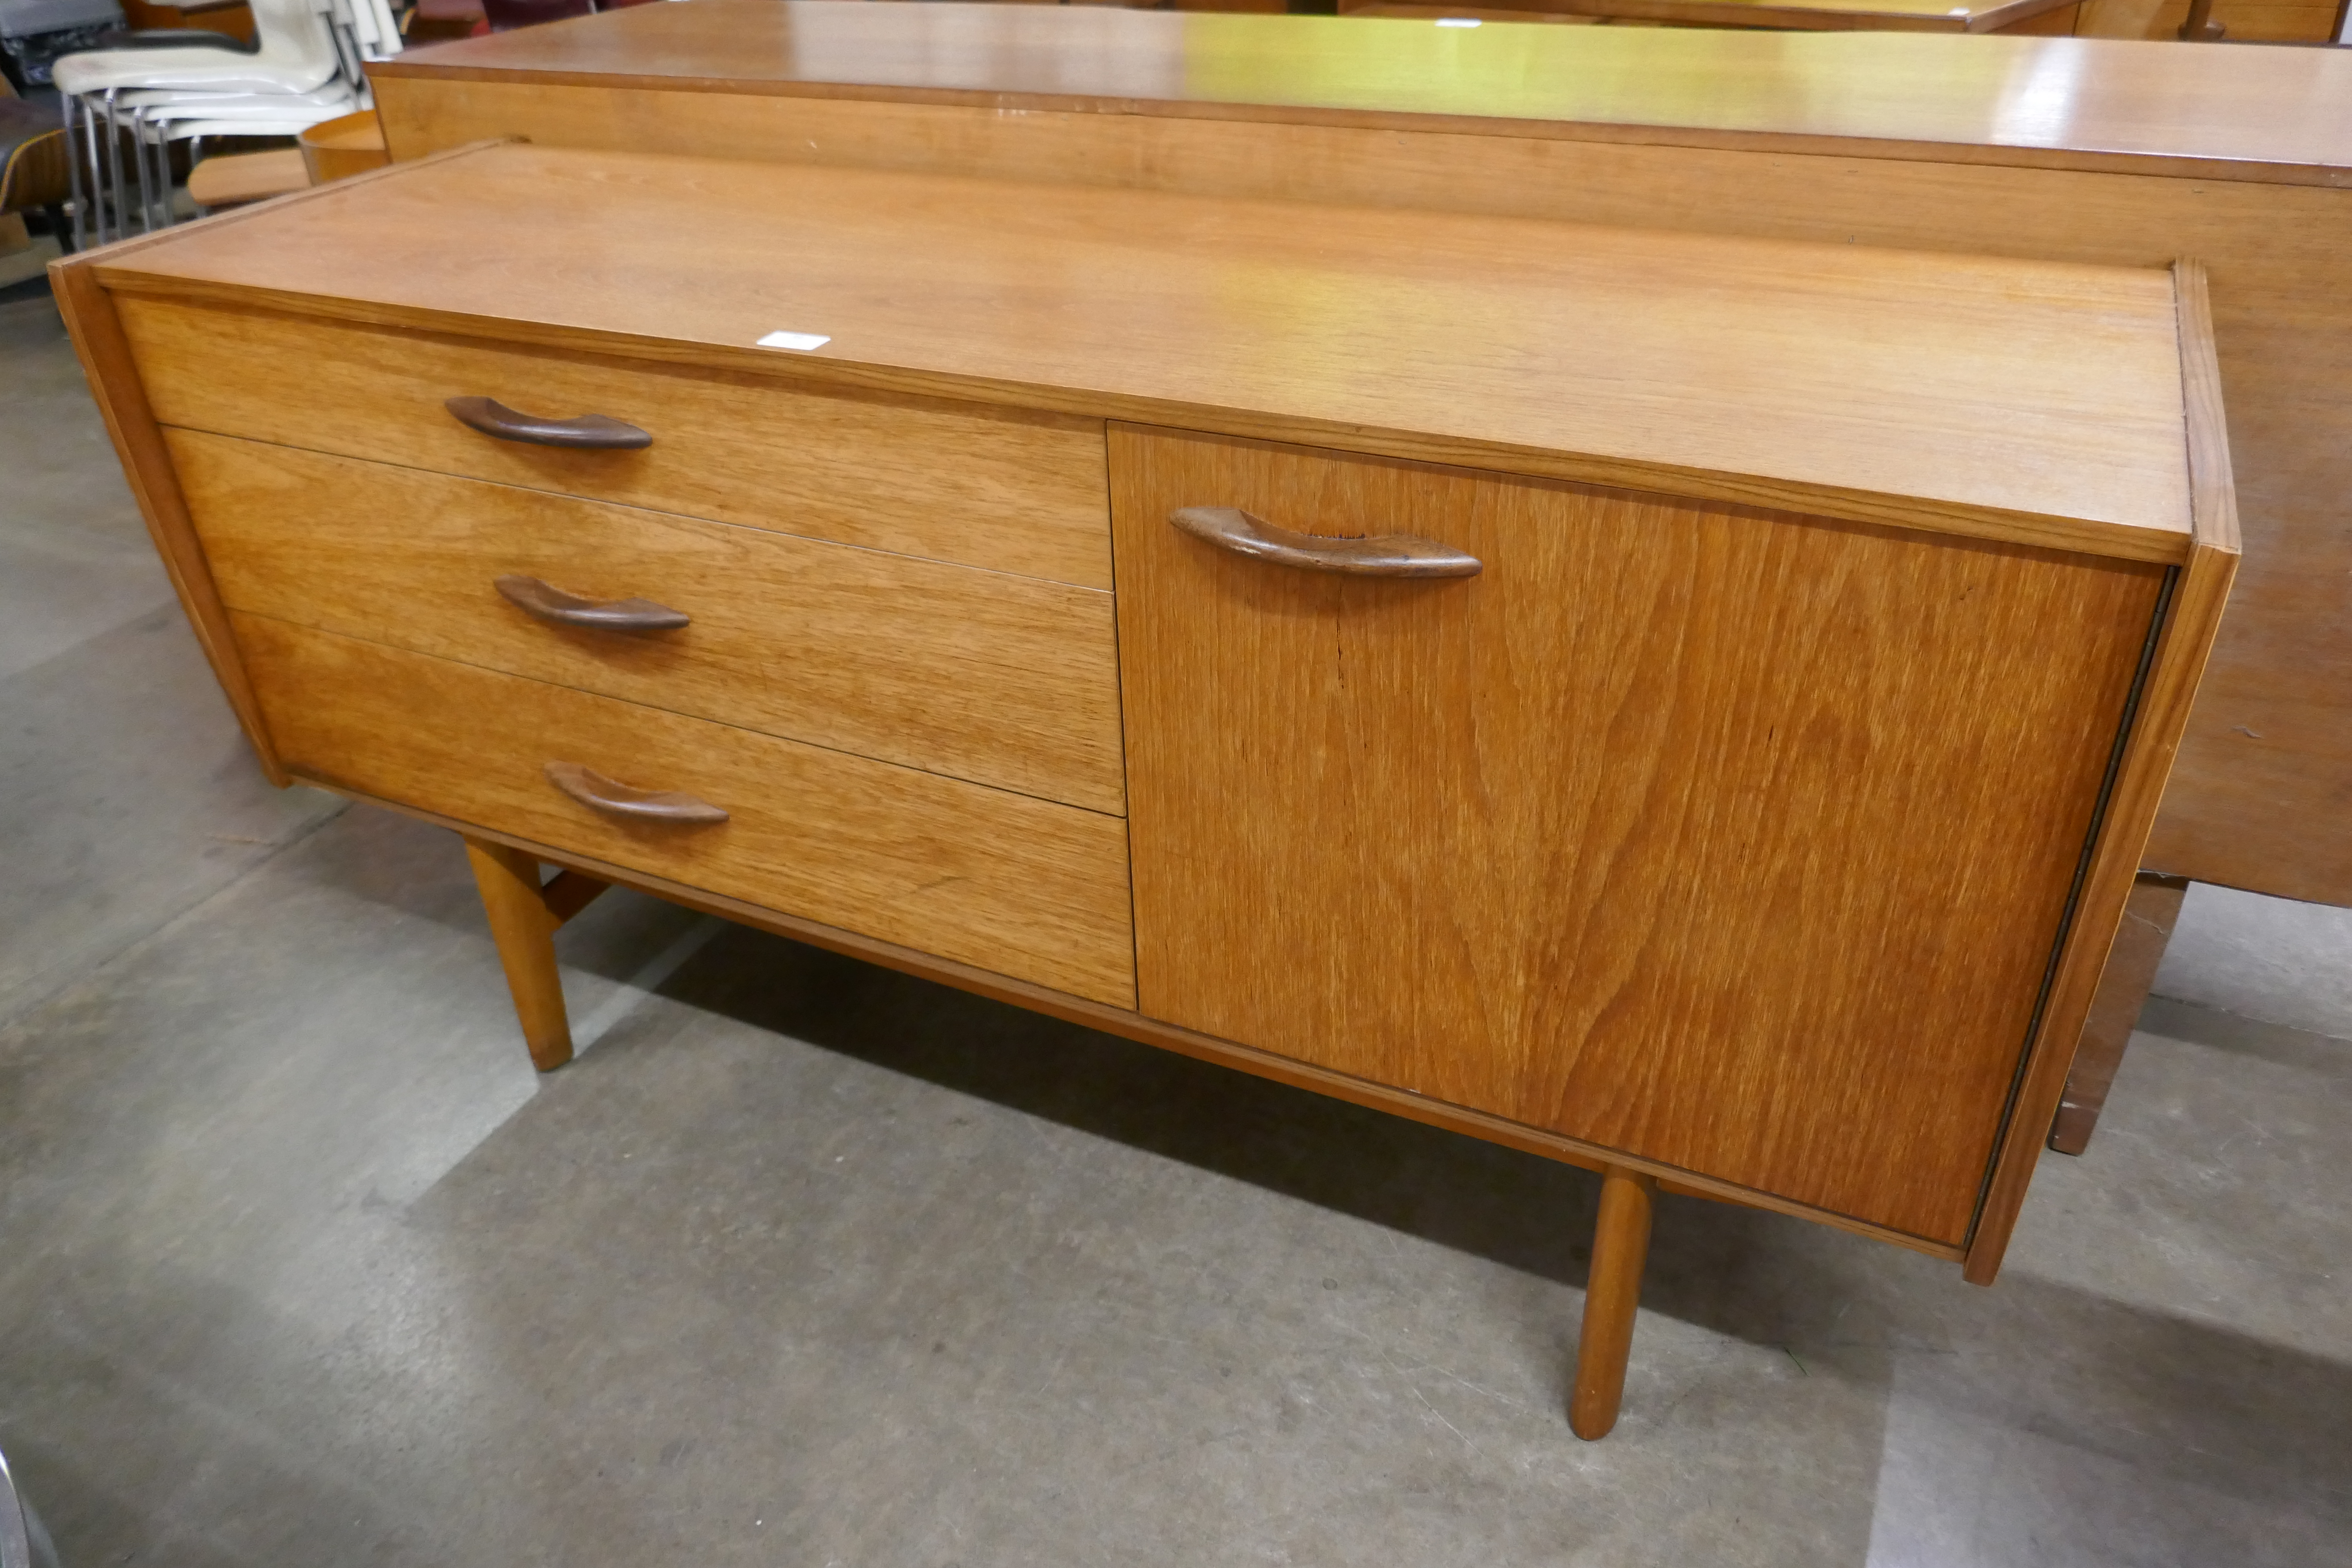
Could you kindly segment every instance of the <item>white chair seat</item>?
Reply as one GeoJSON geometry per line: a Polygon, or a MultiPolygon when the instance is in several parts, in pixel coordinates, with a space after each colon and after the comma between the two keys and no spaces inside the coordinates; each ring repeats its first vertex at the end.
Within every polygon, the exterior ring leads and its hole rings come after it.
{"type": "Polygon", "coordinates": [[[172,140],[217,136],[295,136],[324,121],[351,111],[351,105],[347,103],[283,114],[276,118],[248,118],[174,121],[172,127],[172,140]]]}
{"type": "Polygon", "coordinates": [[[331,53],[325,58],[280,61],[227,51],[191,48],[99,51],[61,57],[53,67],[55,83],[65,95],[82,96],[121,89],[168,89],[252,93],[310,92],[336,76],[336,63],[331,53]]]}
{"type": "Polygon", "coordinates": [[[168,89],[239,92],[300,92],[317,89],[343,68],[329,11],[337,0],[248,0],[260,47],[253,55],[203,47],[100,50],[68,55],[56,61],[54,80],[61,93],[78,97],[120,89],[168,89]]]}
{"type": "Polygon", "coordinates": [[[166,70],[194,68],[223,71],[241,63],[251,63],[257,56],[241,50],[190,46],[87,51],[61,56],[53,64],[65,69],[67,79],[93,79],[104,68],[119,63],[129,66],[134,54],[142,64],[166,70]]]}
{"type": "Polygon", "coordinates": [[[89,51],[63,58],[54,67],[68,127],[77,246],[94,230],[99,241],[173,223],[170,144],[215,135],[292,136],[329,119],[371,105],[363,63],[401,53],[402,43],[387,0],[248,0],[260,44],[254,55],[203,47],[89,51]]]}
{"type": "Polygon", "coordinates": [[[241,94],[205,92],[144,92],[119,95],[115,101],[118,111],[135,115],[149,126],[194,118],[229,119],[298,115],[313,106],[337,112],[349,112],[359,96],[339,79],[316,91],[305,93],[241,94]]]}

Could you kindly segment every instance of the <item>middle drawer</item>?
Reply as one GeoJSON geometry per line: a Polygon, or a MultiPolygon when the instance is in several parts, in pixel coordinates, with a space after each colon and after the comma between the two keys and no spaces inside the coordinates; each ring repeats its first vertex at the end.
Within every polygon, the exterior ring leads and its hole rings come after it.
{"type": "Polygon", "coordinates": [[[1124,812],[1112,595],[1095,590],[213,435],[166,431],[191,515],[227,606],[1114,814],[1124,812]],[[648,599],[688,616],[686,626],[646,633],[590,629],[536,619],[493,585],[500,576],[530,578],[584,599],[648,599]]]}

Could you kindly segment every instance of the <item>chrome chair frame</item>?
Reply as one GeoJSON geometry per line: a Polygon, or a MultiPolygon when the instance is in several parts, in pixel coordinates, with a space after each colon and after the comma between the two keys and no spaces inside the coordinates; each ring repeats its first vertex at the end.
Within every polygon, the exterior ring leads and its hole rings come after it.
{"type": "MultiPolygon", "coordinates": [[[[121,95],[143,89],[118,87],[81,95],[60,93],[68,144],[73,239],[77,248],[169,227],[178,219],[173,204],[169,120],[179,117],[148,112],[165,106],[120,101],[121,95]]],[[[313,0],[313,9],[324,16],[336,68],[314,93],[288,92],[289,110],[341,84],[350,93],[350,105],[337,113],[371,105],[364,66],[376,52],[362,36],[368,28],[382,33],[385,7],[363,26],[355,10],[373,0],[313,0]]],[[[226,91],[222,95],[247,104],[263,94],[226,91]]],[[[400,49],[395,27],[388,35],[387,55],[400,49]]]]}

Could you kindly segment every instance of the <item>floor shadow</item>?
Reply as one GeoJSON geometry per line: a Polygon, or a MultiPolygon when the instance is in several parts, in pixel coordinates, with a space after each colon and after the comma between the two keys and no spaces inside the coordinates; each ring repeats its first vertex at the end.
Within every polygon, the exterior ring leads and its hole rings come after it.
{"type": "Polygon", "coordinates": [[[0,307],[35,300],[47,300],[53,298],[49,280],[46,272],[0,286],[0,307]]]}
{"type": "Polygon", "coordinates": [[[2152,996],[2144,1006],[2134,1029],[2288,1067],[2326,1068],[2352,1063],[2352,1041],[2238,1016],[2189,1003],[2152,996]]]}
{"type": "MultiPolygon", "coordinates": [[[[1955,1416],[2034,1434],[2150,1474],[2352,1523],[2352,1365],[2012,1271],[1991,1290],[1963,1285],[1955,1266],[1784,1216],[1695,1199],[1662,1199],[1643,1308],[1885,1388],[1907,1358],[1906,1389],[1955,1416]]],[[[663,987],[665,994],[757,1027],[1544,1278],[1581,1287],[1599,1178],[1580,1170],[1135,1044],[740,927],[727,931],[663,987]]]]}

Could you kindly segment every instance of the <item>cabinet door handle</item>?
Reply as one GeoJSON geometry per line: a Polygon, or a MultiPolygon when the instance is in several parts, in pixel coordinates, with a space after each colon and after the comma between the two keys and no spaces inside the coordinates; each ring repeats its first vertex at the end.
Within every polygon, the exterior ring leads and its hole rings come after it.
{"type": "Polygon", "coordinates": [[[599,812],[622,818],[684,825],[714,824],[728,821],[729,812],[684,793],[644,790],[620,783],[579,764],[559,761],[545,763],[542,770],[550,781],[571,798],[599,812]]]}
{"type": "Polygon", "coordinates": [[[568,418],[550,418],[520,413],[486,396],[467,395],[448,398],[445,405],[449,413],[469,427],[498,439],[557,447],[604,450],[641,449],[652,445],[651,434],[641,428],[604,415],[588,414],[568,418]]]}
{"type": "Polygon", "coordinates": [[[1479,574],[1483,564],[1477,558],[1438,542],[1405,535],[1376,535],[1349,538],[1318,537],[1279,528],[1236,508],[1187,507],[1171,513],[1170,521],[1178,529],[1237,554],[1296,568],[1351,575],[1406,578],[1460,578],[1479,574]]]}
{"type": "Polygon", "coordinates": [[[603,602],[574,595],[535,577],[509,574],[494,579],[494,586],[501,595],[533,617],[551,623],[604,630],[648,631],[677,629],[691,624],[688,615],[641,597],[603,602]]]}

